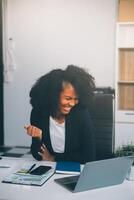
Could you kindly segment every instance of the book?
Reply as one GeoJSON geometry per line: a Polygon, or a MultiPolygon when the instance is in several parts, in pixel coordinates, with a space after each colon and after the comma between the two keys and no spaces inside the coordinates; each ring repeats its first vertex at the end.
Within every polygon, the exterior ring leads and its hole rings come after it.
{"type": "Polygon", "coordinates": [[[80,168],[80,163],[78,162],[64,162],[66,161],[62,162],[64,161],[60,161],[56,163],[56,168],[55,169],[56,173],[69,174],[80,174],[81,169],[80,168]]]}
{"type": "MultiPolygon", "coordinates": [[[[14,184],[29,185],[40,186],[42,185],[54,174],[55,170],[54,168],[50,167],[50,169],[43,174],[39,175],[30,173],[32,172],[32,171],[28,169],[26,164],[24,164],[24,165],[21,169],[16,171],[9,174],[5,177],[4,178],[2,181],[4,183],[10,183],[14,184]]],[[[39,166],[38,167],[39,169],[39,166]]]]}

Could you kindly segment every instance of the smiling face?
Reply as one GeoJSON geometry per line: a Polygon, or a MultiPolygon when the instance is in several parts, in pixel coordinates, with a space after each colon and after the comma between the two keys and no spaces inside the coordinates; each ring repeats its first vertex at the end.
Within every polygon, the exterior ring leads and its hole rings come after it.
{"type": "Polygon", "coordinates": [[[78,97],[74,88],[70,83],[63,83],[63,89],[61,93],[60,92],[59,105],[59,111],[61,115],[65,115],[69,114],[69,113],[73,107],[77,104],[78,104],[78,97]]]}

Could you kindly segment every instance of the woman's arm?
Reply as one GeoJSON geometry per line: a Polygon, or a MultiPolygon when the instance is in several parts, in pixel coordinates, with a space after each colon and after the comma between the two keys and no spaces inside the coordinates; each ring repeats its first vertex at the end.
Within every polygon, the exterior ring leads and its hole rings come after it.
{"type": "Polygon", "coordinates": [[[33,109],[31,113],[31,117],[30,121],[32,125],[29,128],[28,126],[29,131],[29,135],[33,136],[32,137],[32,141],[31,150],[32,154],[35,159],[40,160],[55,161],[54,158],[53,154],[52,156],[51,154],[48,150],[43,141],[44,141],[43,135],[42,131],[45,129],[41,130],[43,125],[45,122],[44,123],[44,118],[42,117],[40,113],[34,110],[33,109]]]}
{"type": "MultiPolygon", "coordinates": [[[[40,136],[39,135],[39,133],[37,134],[39,137],[33,137],[32,137],[31,152],[34,158],[38,160],[42,160],[42,156],[40,155],[39,155],[38,151],[39,153],[42,143],[42,133],[41,129],[40,124],[41,117],[39,113],[40,112],[35,111],[37,110],[32,109],[31,113],[30,120],[31,125],[37,128],[41,131],[40,134],[40,136]]],[[[40,131],[36,131],[38,132],[40,131]]]]}

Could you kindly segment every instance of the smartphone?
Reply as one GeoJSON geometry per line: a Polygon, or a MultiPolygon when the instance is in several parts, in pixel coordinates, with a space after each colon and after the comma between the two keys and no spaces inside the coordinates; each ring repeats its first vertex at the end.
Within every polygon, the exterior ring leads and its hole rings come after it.
{"type": "Polygon", "coordinates": [[[53,167],[41,165],[40,166],[34,169],[30,172],[30,174],[35,175],[42,175],[46,173],[46,172],[52,168],[53,167]]]}

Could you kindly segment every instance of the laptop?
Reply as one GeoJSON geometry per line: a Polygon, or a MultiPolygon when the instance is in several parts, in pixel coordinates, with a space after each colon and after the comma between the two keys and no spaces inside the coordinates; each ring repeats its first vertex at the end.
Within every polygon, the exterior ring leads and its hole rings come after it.
{"type": "Polygon", "coordinates": [[[56,179],[54,181],[59,184],[63,186],[69,190],[75,193],[76,192],[80,192],[103,187],[111,186],[119,184],[121,184],[124,180],[134,160],[134,157],[117,157],[119,158],[115,158],[104,160],[95,161],[86,163],[80,175],[74,176],[65,177],[56,179]]]}

